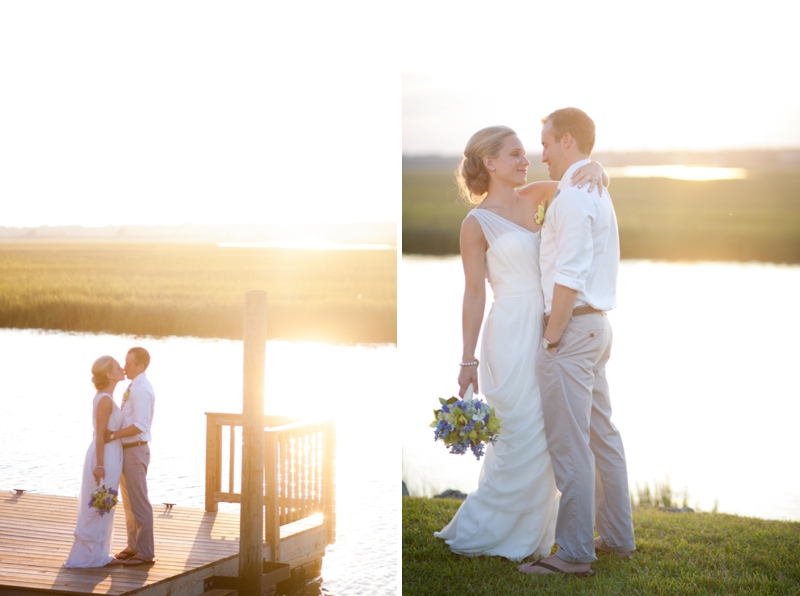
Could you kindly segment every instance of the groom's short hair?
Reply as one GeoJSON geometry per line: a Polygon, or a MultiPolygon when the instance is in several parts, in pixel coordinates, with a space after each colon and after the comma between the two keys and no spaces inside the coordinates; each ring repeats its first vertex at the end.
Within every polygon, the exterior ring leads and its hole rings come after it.
{"type": "Polygon", "coordinates": [[[542,126],[551,123],[552,132],[556,140],[560,140],[565,133],[569,133],[575,140],[579,150],[587,155],[591,155],[595,142],[595,125],[591,118],[584,112],[577,108],[569,107],[556,110],[542,120],[542,126]]]}
{"type": "Polygon", "coordinates": [[[146,349],[139,347],[134,347],[129,350],[127,354],[131,354],[134,356],[134,360],[136,364],[143,365],[145,369],[149,366],[150,360],[150,356],[146,349]]]}

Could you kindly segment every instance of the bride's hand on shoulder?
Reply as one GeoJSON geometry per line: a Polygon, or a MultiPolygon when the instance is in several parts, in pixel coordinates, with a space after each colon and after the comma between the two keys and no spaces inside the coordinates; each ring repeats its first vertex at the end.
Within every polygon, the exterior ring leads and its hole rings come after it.
{"type": "Polygon", "coordinates": [[[607,186],[610,180],[602,165],[599,162],[594,161],[576,169],[571,178],[571,186],[576,186],[581,189],[585,184],[589,184],[588,192],[590,193],[596,188],[598,188],[598,193],[602,195],[603,188],[607,186]]]}

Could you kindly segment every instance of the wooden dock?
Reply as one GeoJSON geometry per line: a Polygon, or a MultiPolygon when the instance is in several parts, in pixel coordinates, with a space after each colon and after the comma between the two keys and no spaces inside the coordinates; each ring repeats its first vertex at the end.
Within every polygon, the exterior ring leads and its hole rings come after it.
{"type": "MultiPolygon", "coordinates": [[[[318,576],[326,547],[335,542],[335,424],[329,420],[303,420],[263,414],[267,299],[266,291],[248,291],[245,296],[243,413],[206,413],[205,511],[165,506],[159,513],[154,506],[155,564],[131,567],[117,566],[92,569],[69,569],[61,567],[71,549],[78,508],[77,499],[0,490],[0,596],[25,596],[45,592],[57,595],[99,594],[153,596],[228,596],[235,591],[247,596],[261,596],[285,582],[296,586],[318,576]],[[240,503],[239,514],[218,512],[220,503],[240,503]],[[237,488],[236,478],[241,478],[241,488],[237,488]]],[[[113,553],[126,547],[125,513],[118,509],[115,514],[113,553]]]]}
{"type": "MultiPolygon", "coordinates": [[[[152,566],[136,567],[109,567],[93,569],[68,569],[62,567],[71,547],[78,506],[77,498],[26,493],[19,496],[11,490],[0,490],[0,596],[31,596],[36,593],[81,595],[96,594],[151,596],[196,596],[206,591],[209,578],[216,576],[237,576],[238,566],[240,521],[238,513],[211,512],[195,509],[176,507],[167,512],[166,507],[154,505],[156,563],[152,566]]],[[[322,560],[328,540],[327,530],[320,514],[280,526],[279,562],[289,564],[294,571],[322,560]]],[[[113,553],[125,547],[125,523],[121,507],[115,514],[113,553]]],[[[269,562],[273,546],[264,542],[264,559],[269,562]]]]}

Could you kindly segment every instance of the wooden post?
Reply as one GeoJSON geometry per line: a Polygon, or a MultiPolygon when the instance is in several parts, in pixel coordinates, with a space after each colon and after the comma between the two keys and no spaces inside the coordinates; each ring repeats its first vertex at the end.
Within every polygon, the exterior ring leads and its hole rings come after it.
{"type": "Polygon", "coordinates": [[[264,465],[264,394],[267,294],[263,291],[248,291],[245,296],[244,341],[244,374],[242,448],[242,475],[240,521],[239,580],[239,595],[244,596],[260,596],[263,570],[263,547],[264,465]]]}
{"type": "Polygon", "coordinates": [[[221,426],[217,424],[216,414],[206,413],[207,419],[206,450],[206,475],[205,508],[205,512],[214,512],[218,511],[218,505],[215,498],[215,492],[221,489],[221,426]]]}
{"type": "Polygon", "coordinates": [[[278,451],[277,433],[273,431],[266,431],[265,436],[265,468],[267,472],[265,480],[265,540],[270,543],[269,560],[275,563],[280,562],[280,505],[278,497],[277,472],[278,468],[278,451]]]}
{"type": "Polygon", "coordinates": [[[326,424],[325,443],[323,448],[324,452],[324,460],[323,465],[324,469],[323,476],[325,479],[325,485],[323,488],[323,518],[327,531],[327,544],[335,543],[336,526],[335,478],[335,463],[336,429],[334,423],[331,421],[326,424]]]}

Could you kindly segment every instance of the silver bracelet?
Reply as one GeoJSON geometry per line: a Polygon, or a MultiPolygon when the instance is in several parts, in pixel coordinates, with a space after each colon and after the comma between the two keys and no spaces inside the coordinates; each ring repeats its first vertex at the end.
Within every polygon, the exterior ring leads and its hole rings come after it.
{"type": "Polygon", "coordinates": [[[479,365],[479,360],[475,357],[474,361],[466,362],[461,362],[458,364],[462,367],[477,366],[479,365]]]}

